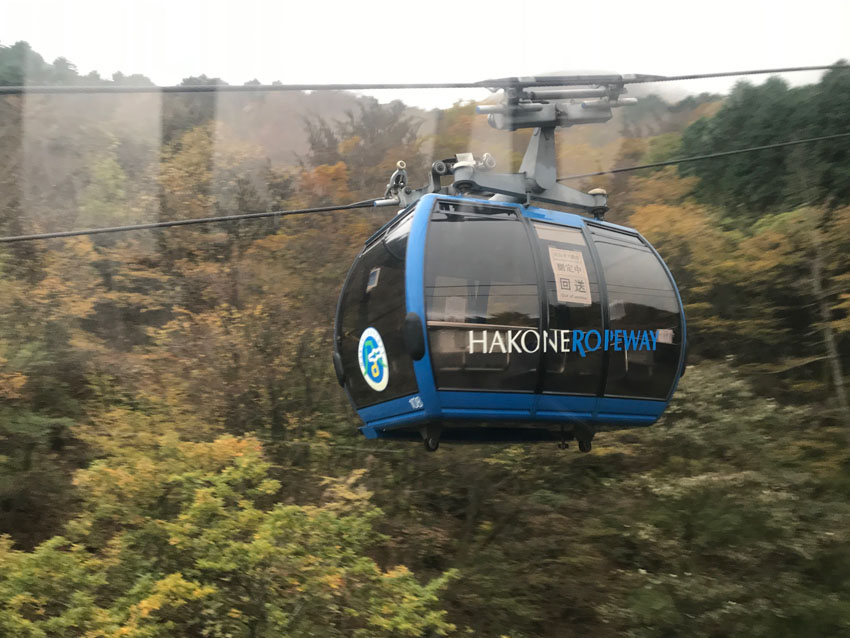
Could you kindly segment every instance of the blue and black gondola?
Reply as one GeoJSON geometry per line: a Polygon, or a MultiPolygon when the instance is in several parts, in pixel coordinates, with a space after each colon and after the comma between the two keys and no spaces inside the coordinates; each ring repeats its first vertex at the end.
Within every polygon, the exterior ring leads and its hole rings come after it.
{"type": "Polygon", "coordinates": [[[486,441],[576,439],[587,448],[596,430],[652,425],[665,410],[685,366],[686,325],[681,300],[671,273],[654,248],[636,230],[564,212],[511,203],[428,194],[394,218],[367,241],[347,276],[336,313],[334,364],[336,373],[364,424],[359,429],[368,438],[414,438],[486,441]]]}

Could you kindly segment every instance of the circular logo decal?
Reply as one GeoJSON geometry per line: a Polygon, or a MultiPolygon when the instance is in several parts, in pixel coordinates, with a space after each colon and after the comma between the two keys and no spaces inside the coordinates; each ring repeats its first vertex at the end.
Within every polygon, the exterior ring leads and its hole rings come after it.
{"type": "Polygon", "coordinates": [[[387,387],[389,374],[387,355],[380,335],[376,329],[369,327],[363,332],[359,342],[358,355],[361,372],[368,385],[374,390],[382,391],[387,387]]]}

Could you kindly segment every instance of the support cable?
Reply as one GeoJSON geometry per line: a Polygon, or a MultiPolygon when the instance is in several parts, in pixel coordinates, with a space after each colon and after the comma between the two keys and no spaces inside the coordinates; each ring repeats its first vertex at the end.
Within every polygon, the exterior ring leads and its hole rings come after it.
{"type": "Polygon", "coordinates": [[[653,75],[625,75],[611,74],[589,75],[562,75],[500,78],[473,82],[375,83],[289,84],[278,83],[267,85],[256,84],[240,85],[214,84],[165,86],[149,85],[60,85],[0,86],[0,95],[53,94],[208,93],[242,93],[332,90],[336,91],[446,89],[504,89],[537,87],[582,86],[600,84],[639,84],[756,75],[844,69],[850,69],[848,65],[820,65],[812,66],[790,67],[671,76],[653,75]]]}
{"type": "Polygon", "coordinates": [[[73,237],[154,229],[215,223],[219,223],[266,218],[274,218],[294,215],[341,211],[375,207],[378,200],[367,200],[346,205],[340,205],[289,210],[283,210],[190,219],[176,220],[110,227],[41,233],[13,236],[0,237],[0,243],[12,243],[36,240],[73,237]]]}
{"type": "Polygon", "coordinates": [[[710,154],[677,159],[641,165],[567,176],[557,179],[558,182],[577,179],[621,173],[650,168],[655,168],[728,156],[745,153],[765,150],[834,139],[850,137],[850,132],[789,141],[773,144],[721,152],[710,154]]]}
{"type": "MultiPolygon", "coordinates": [[[[99,228],[0,237],[0,244],[49,239],[62,238],[155,229],[266,218],[282,217],[294,215],[342,211],[367,208],[391,204],[391,200],[373,199],[350,204],[289,210],[283,210],[169,221],[99,228]]],[[[614,174],[650,168],[655,168],[752,152],[841,138],[850,137],[850,132],[796,140],[773,144],[734,150],[641,165],[567,176],[556,180],[562,181],[614,174]]]]}

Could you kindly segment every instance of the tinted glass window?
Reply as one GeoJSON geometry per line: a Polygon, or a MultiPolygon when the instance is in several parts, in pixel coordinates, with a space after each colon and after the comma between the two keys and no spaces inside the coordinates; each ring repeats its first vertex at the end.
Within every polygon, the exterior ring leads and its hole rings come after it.
{"type": "Polygon", "coordinates": [[[539,338],[539,299],[532,250],[524,225],[511,209],[448,205],[439,202],[430,221],[427,240],[425,271],[425,298],[430,349],[437,386],[443,388],[530,391],[535,390],[539,357],[534,347],[539,338]]]}
{"type": "Polygon", "coordinates": [[[399,260],[404,261],[406,254],[407,242],[413,219],[412,213],[405,215],[403,219],[388,229],[384,240],[385,246],[389,253],[399,260]]]}
{"type": "Polygon", "coordinates": [[[679,304],[670,280],[658,259],[638,238],[621,233],[593,229],[593,235],[604,271],[608,294],[610,329],[623,331],[616,336],[618,347],[610,347],[606,395],[635,397],[666,398],[676,375],[682,340],[679,304]]]}
{"type": "Polygon", "coordinates": [[[404,263],[407,239],[413,215],[409,214],[397,224],[389,228],[383,236],[367,247],[355,265],[343,291],[338,346],[347,380],[347,386],[357,407],[363,407],[416,392],[417,388],[412,360],[404,348],[401,329],[406,312],[405,299],[404,263]],[[358,353],[361,335],[369,327],[378,331],[384,346],[388,367],[388,379],[386,387],[379,391],[369,385],[361,372],[358,353]]]}
{"type": "MultiPolygon", "coordinates": [[[[559,331],[602,330],[602,315],[600,301],[599,283],[591,255],[581,230],[543,223],[533,223],[538,239],[547,292],[549,321],[547,338],[556,345],[560,345],[559,331]]],[[[566,353],[562,347],[546,348],[544,355],[545,367],[543,391],[566,393],[596,394],[599,390],[603,351],[584,352],[584,356],[573,349],[566,353]]]]}

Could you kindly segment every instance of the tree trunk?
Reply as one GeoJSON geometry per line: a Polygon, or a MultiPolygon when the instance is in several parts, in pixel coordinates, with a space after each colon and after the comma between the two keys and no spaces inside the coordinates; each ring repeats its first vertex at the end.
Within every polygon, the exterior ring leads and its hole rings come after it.
{"type": "Polygon", "coordinates": [[[821,230],[817,228],[812,231],[813,254],[812,265],[812,272],[813,290],[820,313],[821,327],[829,367],[839,408],[842,413],[841,417],[845,425],[850,429],[850,409],[844,384],[843,372],[833,330],[830,324],[832,318],[827,296],[824,291],[822,279],[823,267],[823,252],[821,230]]]}
{"type": "Polygon", "coordinates": [[[270,381],[267,386],[271,403],[271,428],[270,433],[273,441],[281,441],[285,439],[287,421],[284,403],[280,398],[282,391],[278,384],[270,381]]]}

